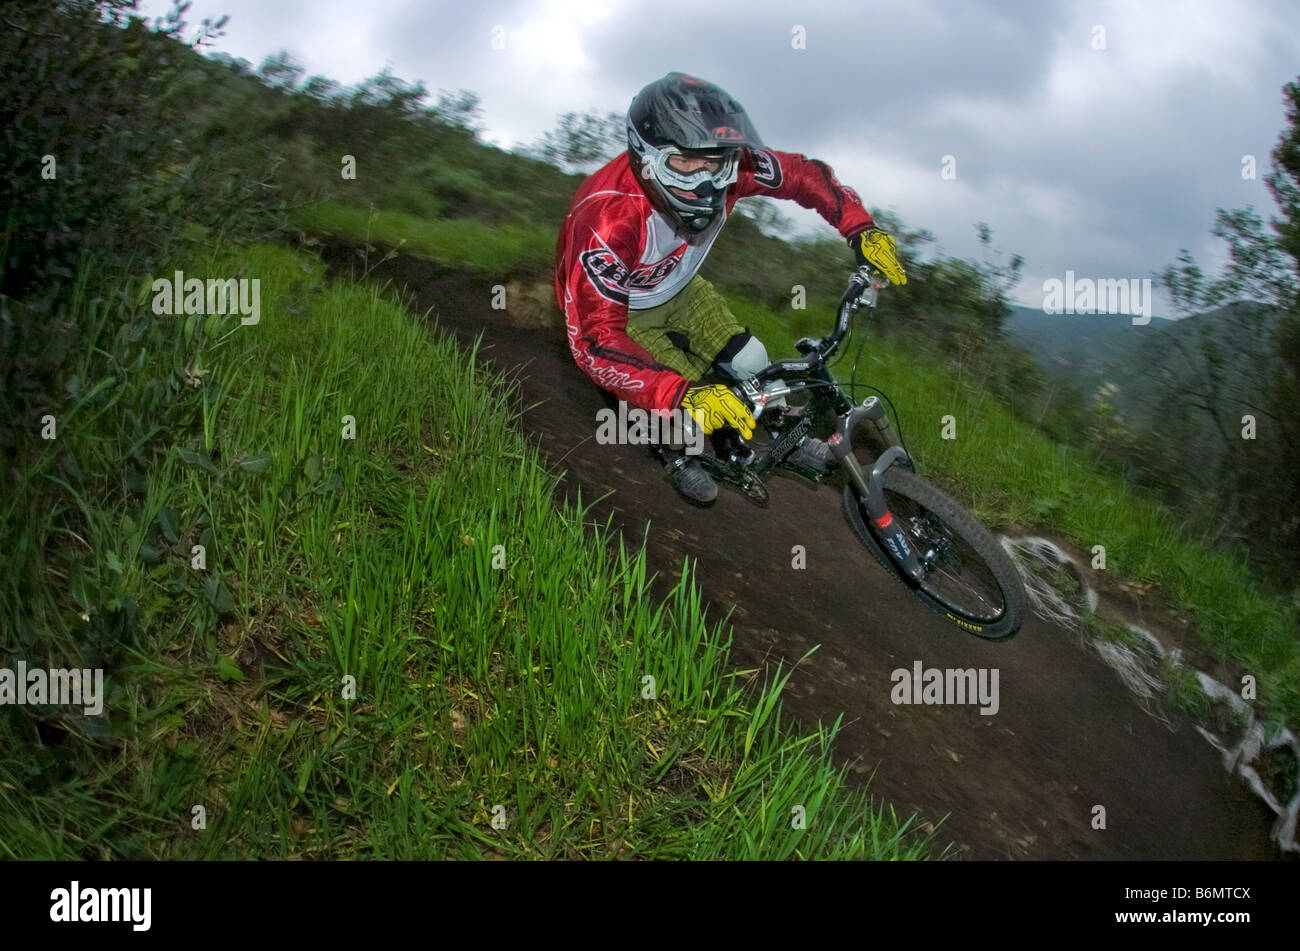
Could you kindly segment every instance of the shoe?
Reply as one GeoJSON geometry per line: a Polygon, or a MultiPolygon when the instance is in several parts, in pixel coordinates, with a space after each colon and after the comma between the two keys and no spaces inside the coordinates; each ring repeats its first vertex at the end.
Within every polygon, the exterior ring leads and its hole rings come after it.
{"type": "Polygon", "coordinates": [[[709,504],[717,498],[717,487],[711,477],[696,460],[683,456],[669,465],[670,478],[675,489],[687,500],[697,504],[709,504]]]}
{"type": "Polygon", "coordinates": [[[791,454],[785,458],[785,462],[815,471],[820,475],[824,475],[830,472],[833,458],[827,442],[811,437],[805,437],[791,454]]]}

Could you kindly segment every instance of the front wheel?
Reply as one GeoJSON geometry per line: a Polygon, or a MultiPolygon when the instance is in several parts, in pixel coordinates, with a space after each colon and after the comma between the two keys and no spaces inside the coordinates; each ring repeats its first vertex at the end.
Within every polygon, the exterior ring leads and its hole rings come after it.
{"type": "Polygon", "coordinates": [[[912,473],[893,466],[883,474],[883,488],[889,511],[906,531],[926,571],[919,581],[906,577],[874,532],[874,528],[853,483],[844,488],[844,501],[847,517],[865,547],[916,596],[967,632],[986,639],[1008,638],[1020,629],[1025,609],[1025,592],[1016,568],[995,537],[954,499],[912,473]]]}

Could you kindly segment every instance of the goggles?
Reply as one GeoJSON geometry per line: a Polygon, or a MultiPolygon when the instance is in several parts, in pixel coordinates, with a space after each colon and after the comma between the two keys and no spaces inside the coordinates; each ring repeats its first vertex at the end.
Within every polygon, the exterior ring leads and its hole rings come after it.
{"type": "Polygon", "coordinates": [[[711,183],[714,189],[721,190],[738,180],[739,158],[740,149],[712,150],[683,150],[671,145],[658,148],[650,144],[637,134],[643,165],[643,175],[652,176],[663,186],[693,192],[706,183],[711,183]],[[669,160],[674,156],[690,159],[703,159],[707,162],[718,162],[717,171],[710,171],[707,164],[691,172],[682,172],[672,167],[669,160]]]}
{"type": "Polygon", "coordinates": [[[654,149],[647,158],[654,175],[662,185],[681,189],[685,191],[694,191],[706,183],[711,183],[715,190],[723,190],[738,179],[738,169],[739,165],[738,150],[728,152],[696,153],[685,152],[670,145],[660,149],[654,149]],[[717,171],[710,171],[707,163],[692,172],[683,172],[673,167],[671,159],[675,156],[691,159],[702,159],[709,163],[717,163],[717,171]]]}

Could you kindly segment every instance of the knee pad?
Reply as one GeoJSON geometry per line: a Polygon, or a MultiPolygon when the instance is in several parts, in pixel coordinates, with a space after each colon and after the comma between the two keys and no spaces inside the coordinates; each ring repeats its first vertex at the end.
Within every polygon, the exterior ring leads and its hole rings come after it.
{"type": "Polygon", "coordinates": [[[745,331],[732,337],[716,357],[714,362],[718,369],[728,376],[736,380],[746,380],[767,367],[770,362],[764,345],[749,332],[745,331]]]}

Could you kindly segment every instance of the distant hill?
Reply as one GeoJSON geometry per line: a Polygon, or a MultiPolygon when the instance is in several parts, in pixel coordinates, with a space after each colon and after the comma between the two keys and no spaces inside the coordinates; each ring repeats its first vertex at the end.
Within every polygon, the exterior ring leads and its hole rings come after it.
{"type": "Polygon", "coordinates": [[[1028,350],[1036,356],[1049,375],[1069,385],[1087,398],[1105,383],[1123,383],[1121,376],[1131,371],[1136,351],[1176,321],[1154,316],[1147,325],[1134,325],[1129,315],[1049,315],[1038,309],[1015,306],[1003,327],[1010,341],[1028,350]]]}
{"type": "Polygon", "coordinates": [[[1048,315],[1037,309],[1017,305],[1003,327],[1010,341],[1032,352],[1051,377],[1074,388],[1082,397],[1091,398],[1101,386],[1108,385],[1108,398],[1123,416],[1158,419],[1161,403],[1183,390],[1196,387],[1209,371],[1202,352],[1208,342],[1221,362],[1217,369],[1228,378],[1258,377],[1257,369],[1272,354],[1272,333],[1278,317],[1269,308],[1246,302],[1239,302],[1177,320],[1153,317],[1148,325],[1134,325],[1127,315],[1048,315]]]}

